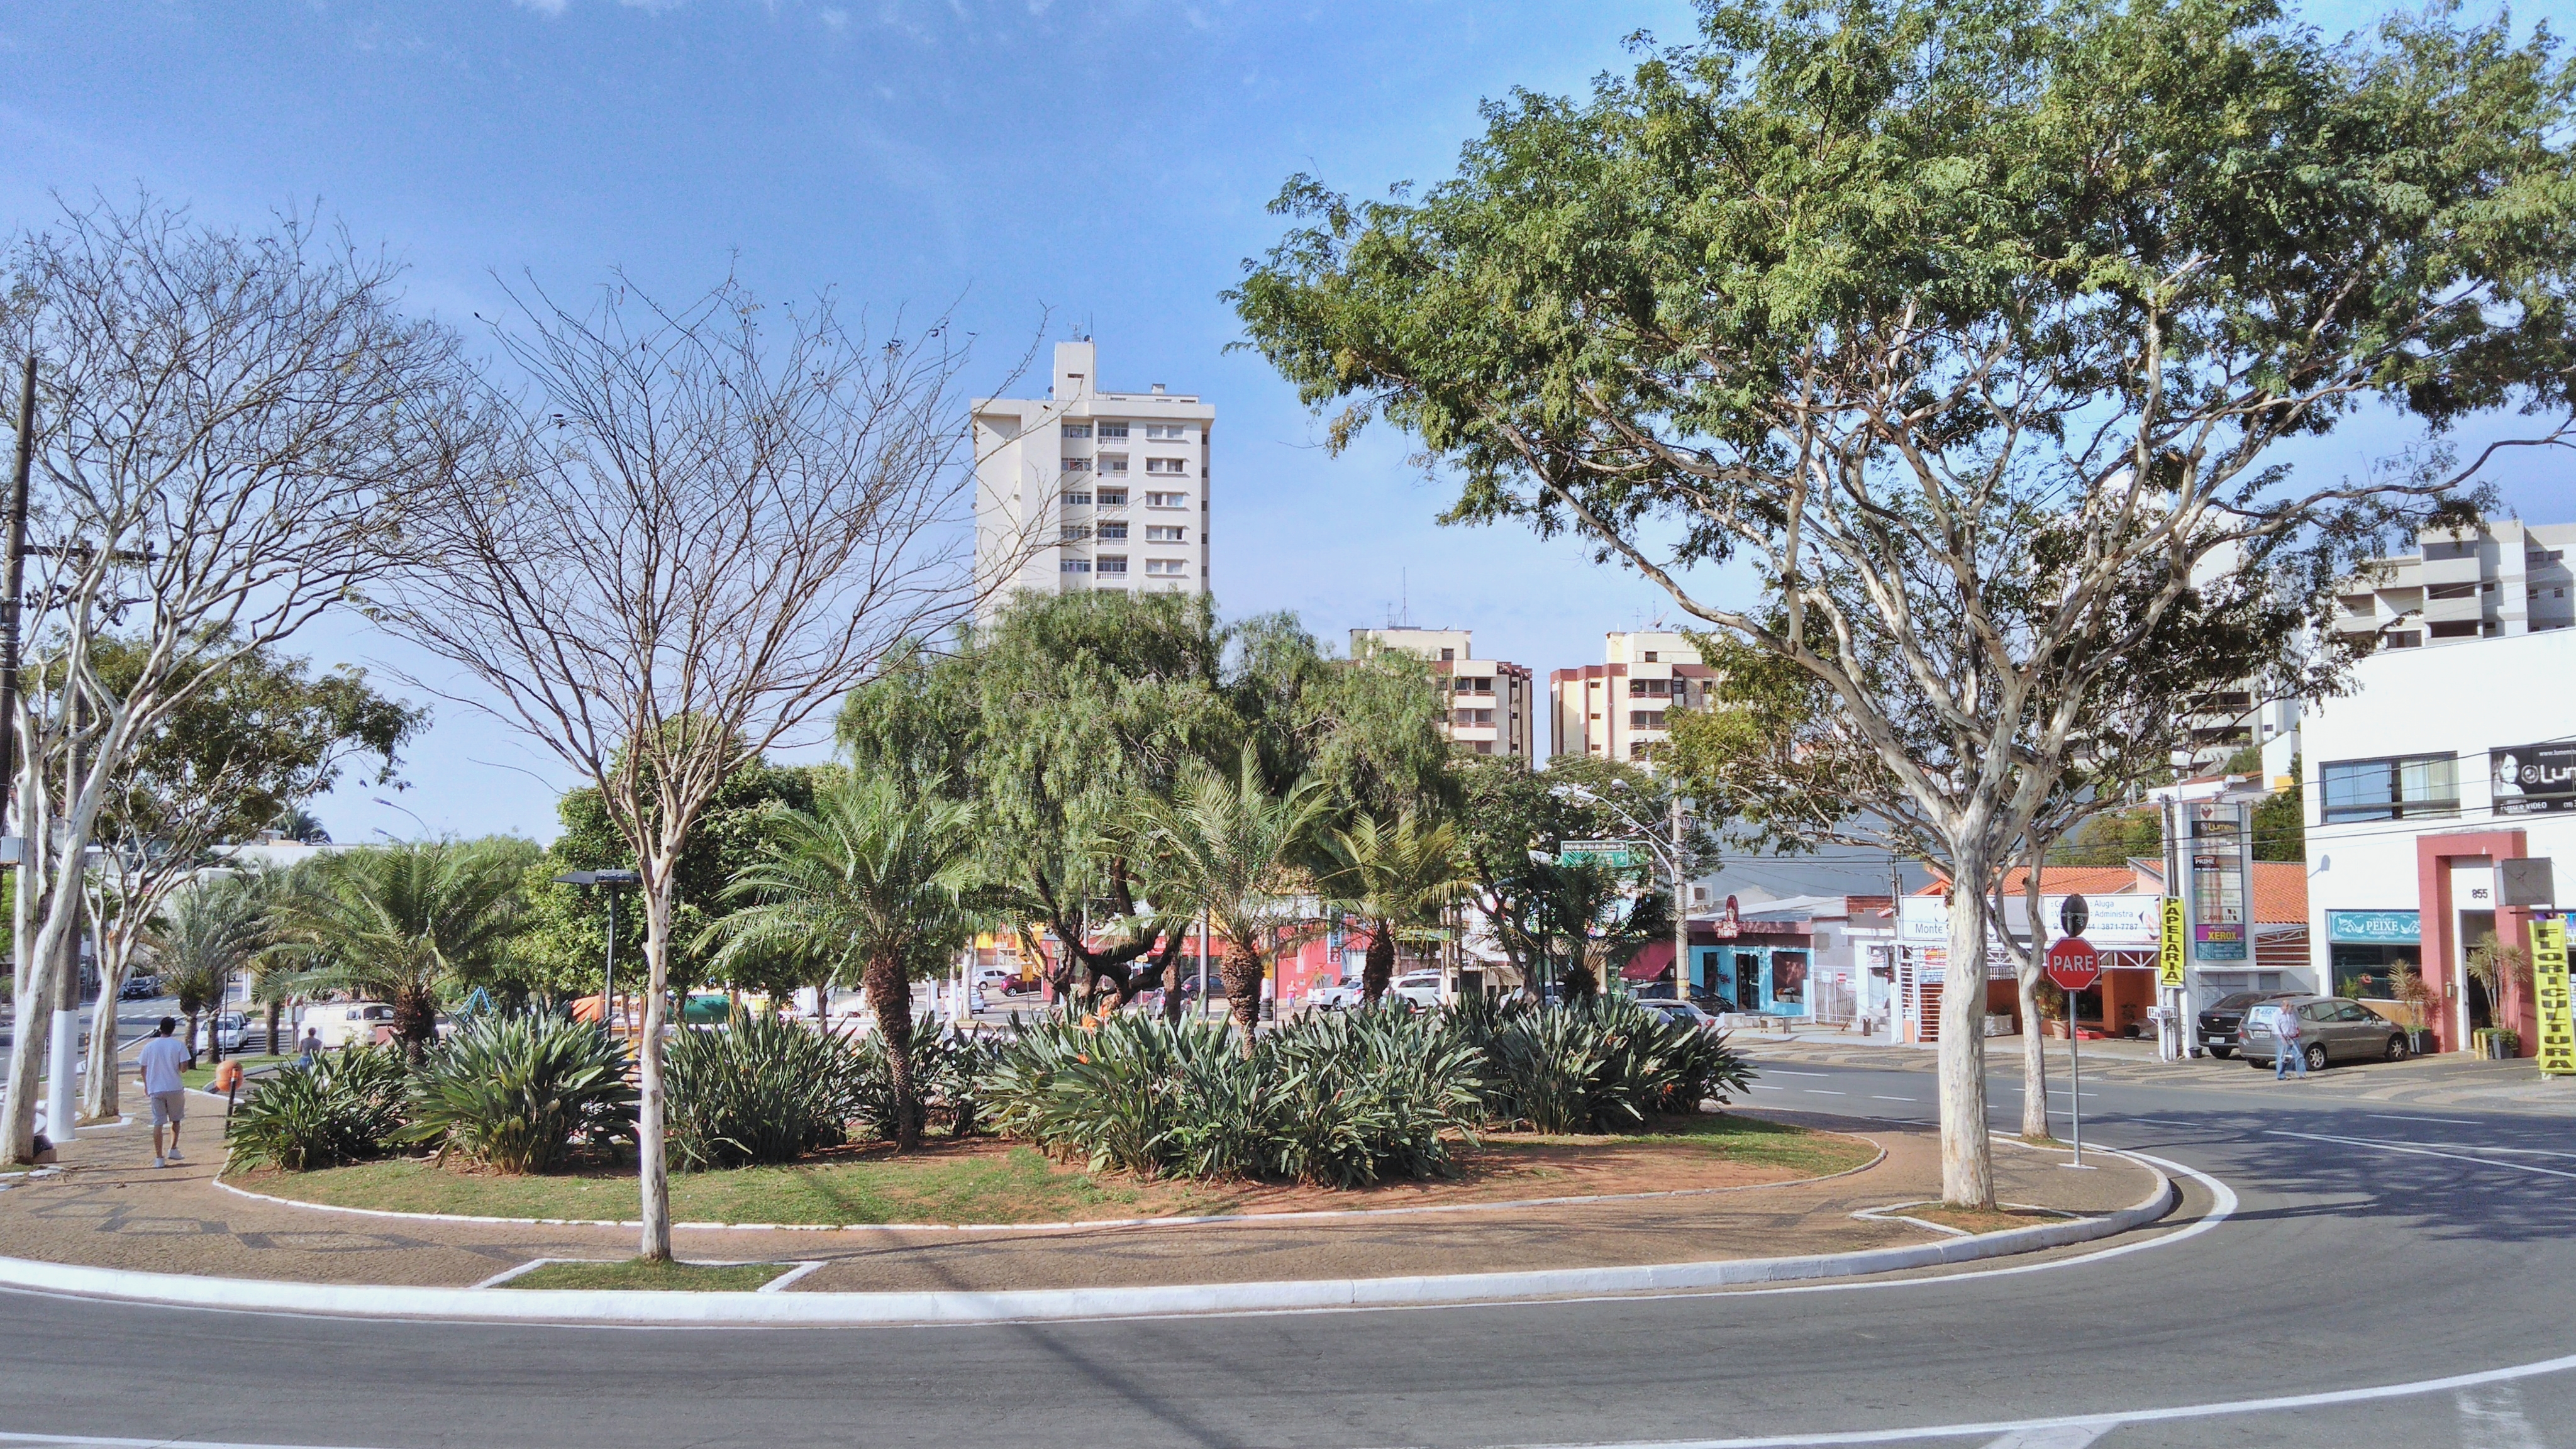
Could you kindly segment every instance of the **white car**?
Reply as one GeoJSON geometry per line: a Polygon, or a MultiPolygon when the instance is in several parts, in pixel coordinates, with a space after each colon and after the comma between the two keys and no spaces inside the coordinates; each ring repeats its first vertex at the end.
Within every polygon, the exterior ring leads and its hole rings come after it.
{"type": "Polygon", "coordinates": [[[1311,1009],[1332,1010],[1354,1008],[1363,1004],[1365,999],[1364,986],[1359,978],[1354,977],[1333,985],[1311,989],[1307,996],[1307,1004],[1311,1009]]]}
{"type": "Polygon", "coordinates": [[[373,1042],[378,1027],[391,1027],[395,1014],[390,1004],[378,1002],[329,1002],[311,1005],[303,1012],[296,1039],[302,1041],[307,1030],[318,1033],[321,1047],[329,1049],[351,1044],[364,1045],[373,1042]]]}
{"type": "Polygon", "coordinates": [[[199,1022],[198,1031],[198,1049],[202,1051],[212,1047],[218,1047],[227,1054],[239,1053],[249,1030],[244,1014],[237,1012],[223,1012],[220,1016],[199,1022]]]}
{"type": "Polygon", "coordinates": [[[1432,1009],[1442,1005],[1442,976],[1437,970],[1410,973],[1397,978],[1391,985],[1389,995],[1401,997],[1416,1007],[1432,1009]]]}

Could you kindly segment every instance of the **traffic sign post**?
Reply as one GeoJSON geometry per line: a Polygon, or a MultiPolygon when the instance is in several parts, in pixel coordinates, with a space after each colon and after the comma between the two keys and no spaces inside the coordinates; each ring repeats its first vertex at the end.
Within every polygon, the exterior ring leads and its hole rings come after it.
{"type": "MultiPolygon", "coordinates": [[[[2070,1053],[2071,1155],[2068,1167],[2081,1168],[2081,1126],[2079,1029],[2075,1001],[2076,994],[2094,985],[2102,970],[2099,952],[2079,935],[2069,935],[2050,945],[2045,966],[2045,975],[2066,994],[2070,1053]]],[[[2071,910],[2066,913],[2069,922],[2082,921],[2081,913],[2071,910]]],[[[2081,897],[2069,897],[2071,905],[2081,897]]]]}

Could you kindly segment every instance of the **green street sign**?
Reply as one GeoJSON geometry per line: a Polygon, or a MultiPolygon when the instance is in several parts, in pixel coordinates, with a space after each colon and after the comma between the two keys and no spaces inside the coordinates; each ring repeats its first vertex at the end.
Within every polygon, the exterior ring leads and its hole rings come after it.
{"type": "Polygon", "coordinates": [[[1566,864],[1589,863],[1616,870],[1635,869],[1643,863],[1643,853],[1632,843],[1612,840],[1574,840],[1565,842],[1558,854],[1558,859],[1566,864]]]}

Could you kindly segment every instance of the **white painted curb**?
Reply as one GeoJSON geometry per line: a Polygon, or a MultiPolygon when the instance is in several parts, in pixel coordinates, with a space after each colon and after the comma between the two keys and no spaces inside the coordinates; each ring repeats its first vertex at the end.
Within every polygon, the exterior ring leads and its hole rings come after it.
{"type": "Polygon", "coordinates": [[[1854,1277],[2003,1257],[2114,1236],[2155,1220],[2176,1206],[2180,1196],[2167,1174],[2129,1154],[2119,1154],[2155,1177],[2153,1190],[2133,1206],[2101,1216],[1971,1237],[1840,1254],[1600,1268],[1379,1278],[993,1292],[706,1293],[663,1291],[491,1290],[324,1284],[157,1274],[0,1257],[0,1287],[173,1306],[359,1317],[671,1326],[832,1326],[1039,1321],[1213,1313],[1460,1304],[1572,1295],[1617,1295],[1854,1277]]]}

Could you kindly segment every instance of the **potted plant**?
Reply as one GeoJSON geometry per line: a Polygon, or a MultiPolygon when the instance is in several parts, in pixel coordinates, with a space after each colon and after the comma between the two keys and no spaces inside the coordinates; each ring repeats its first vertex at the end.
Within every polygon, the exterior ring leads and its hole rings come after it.
{"type": "Polygon", "coordinates": [[[2066,1019],[2068,1004],[2067,994],[2051,981],[2043,978],[2033,988],[2033,1000],[2041,1020],[2040,1029],[2045,1038],[2065,1039],[2070,1035],[2066,1019]]]}
{"type": "Polygon", "coordinates": [[[2433,995],[2419,970],[2411,963],[2400,961],[2394,969],[2393,996],[2406,1014],[2410,1050],[2417,1055],[2430,1054],[2435,1048],[2434,1033],[2429,1029],[2435,1004],[2433,995]]]}

